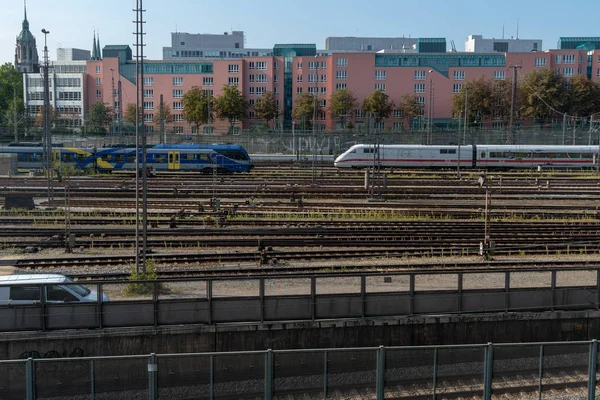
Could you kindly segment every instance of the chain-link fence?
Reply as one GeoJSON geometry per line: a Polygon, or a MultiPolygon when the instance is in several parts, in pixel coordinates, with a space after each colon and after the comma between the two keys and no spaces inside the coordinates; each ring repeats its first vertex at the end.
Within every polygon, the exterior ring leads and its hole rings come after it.
{"type": "Polygon", "coordinates": [[[294,399],[434,398],[477,397],[485,399],[515,393],[531,398],[548,398],[548,394],[566,394],[565,399],[595,399],[597,387],[598,344],[594,341],[440,346],[351,348],[343,349],[275,350],[223,353],[208,353],[54,359],[32,359],[13,361],[0,361],[0,399],[43,399],[47,400],[104,399],[294,399]]]}

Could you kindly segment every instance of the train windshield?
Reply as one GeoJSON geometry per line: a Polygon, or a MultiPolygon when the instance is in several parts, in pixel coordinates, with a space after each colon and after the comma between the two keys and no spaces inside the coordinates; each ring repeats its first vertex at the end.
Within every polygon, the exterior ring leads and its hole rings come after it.
{"type": "Polygon", "coordinates": [[[242,152],[238,150],[217,150],[218,153],[225,157],[235,160],[240,160],[244,161],[248,159],[247,155],[242,152]]]}

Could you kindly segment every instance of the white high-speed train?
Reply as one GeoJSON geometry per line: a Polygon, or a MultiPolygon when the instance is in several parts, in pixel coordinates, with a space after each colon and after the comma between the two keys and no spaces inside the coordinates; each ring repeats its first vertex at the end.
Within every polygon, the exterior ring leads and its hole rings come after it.
{"type": "Polygon", "coordinates": [[[377,162],[384,168],[402,167],[411,168],[456,168],[459,162],[461,168],[478,168],[487,169],[510,168],[535,168],[539,166],[553,168],[595,168],[599,151],[599,146],[567,146],[545,145],[463,145],[459,146],[455,145],[379,145],[379,158],[376,153],[377,147],[372,144],[358,144],[351,147],[345,152],[335,159],[334,165],[339,168],[354,168],[371,167],[377,162]]]}

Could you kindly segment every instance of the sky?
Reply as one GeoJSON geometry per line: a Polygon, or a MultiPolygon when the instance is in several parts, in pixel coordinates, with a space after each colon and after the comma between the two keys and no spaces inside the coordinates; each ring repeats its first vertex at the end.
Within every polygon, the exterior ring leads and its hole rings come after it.
{"type": "MultiPolygon", "coordinates": [[[[463,0],[459,2],[448,0],[379,0],[373,1],[343,0],[305,0],[297,2],[283,0],[229,0],[225,1],[191,0],[143,0],[146,45],[144,52],[148,59],[161,59],[163,46],[170,46],[170,32],[207,33],[220,33],[233,30],[245,31],[247,48],[272,48],[275,43],[315,43],[319,49],[325,48],[325,38],[329,36],[418,37],[445,37],[449,46],[453,39],[459,52],[464,50],[464,42],[469,34],[481,34],[486,38],[502,38],[503,28],[505,38],[518,36],[524,39],[543,39],[543,49],[555,48],[559,36],[600,36],[600,29],[597,24],[600,7],[600,0],[505,0],[501,2],[486,0],[463,0]]],[[[51,59],[56,59],[56,48],[61,47],[73,47],[91,50],[94,29],[99,33],[102,46],[109,44],[130,44],[133,49],[136,0],[27,0],[27,13],[31,31],[37,39],[38,52],[41,60],[44,42],[43,28],[50,31],[47,40],[51,59]]],[[[13,62],[16,37],[20,33],[23,17],[23,0],[0,0],[0,63],[13,62]]]]}

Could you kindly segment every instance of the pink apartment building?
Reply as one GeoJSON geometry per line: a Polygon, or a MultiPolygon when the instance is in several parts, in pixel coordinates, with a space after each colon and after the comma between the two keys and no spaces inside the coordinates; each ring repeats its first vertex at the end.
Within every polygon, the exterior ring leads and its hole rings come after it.
{"type": "MultiPolygon", "coordinates": [[[[292,121],[291,114],[295,100],[300,93],[317,93],[320,106],[317,121],[319,129],[331,131],[340,128],[343,116],[331,116],[326,111],[327,101],[336,89],[347,88],[353,91],[359,103],[376,89],[383,89],[396,104],[406,94],[415,94],[423,105],[423,117],[428,116],[431,105],[435,124],[452,119],[452,97],[461,91],[466,82],[483,77],[490,79],[512,79],[513,66],[519,65],[519,78],[531,70],[553,68],[568,78],[584,74],[596,81],[600,81],[600,50],[566,49],[519,53],[463,53],[451,52],[437,53],[399,52],[330,52],[326,55],[317,55],[315,45],[276,45],[272,56],[238,58],[234,59],[205,59],[145,61],[143,95],[144,119],[149,125],[159,106],[161,94],[165,104],[169,105],[174,116],[173,131],[183,133],[195,133],[193,127],[183,120],[181,98],[186,91],[197,85],[218,97],[224,85],[237,85],[251,107],[263,92],[273,91],[280,109],[280,121],[287,130],[294,123],[299,128],[301,121],[292,121]],[[433,87],[433,101],[428,100],[433,87]]],[[[105,46],[103,60],[87,62],[87,86],[88,106],[100,101],[120,107],[123,113],[127,105],[136,101],[135,78],[135,62],[131,61],[131,50],[126,46],[105,46]],[[116,93],[120,84],[121,94],[116,93]]],[[[400,130],[404,121],[399,112],[395,112],[389,119],[382,121],[379,127],[386,130],[400,130]]],[[[228,121],[216,121],[197,133],[226,132],[228,121]]],[[[247,119],[236,124],[245,127],[265,123],[256,119],[251,108],[247,119]]],[[[348,117],[357,127],[365,123],[365,115],[360,109],[348,117]]]]}

